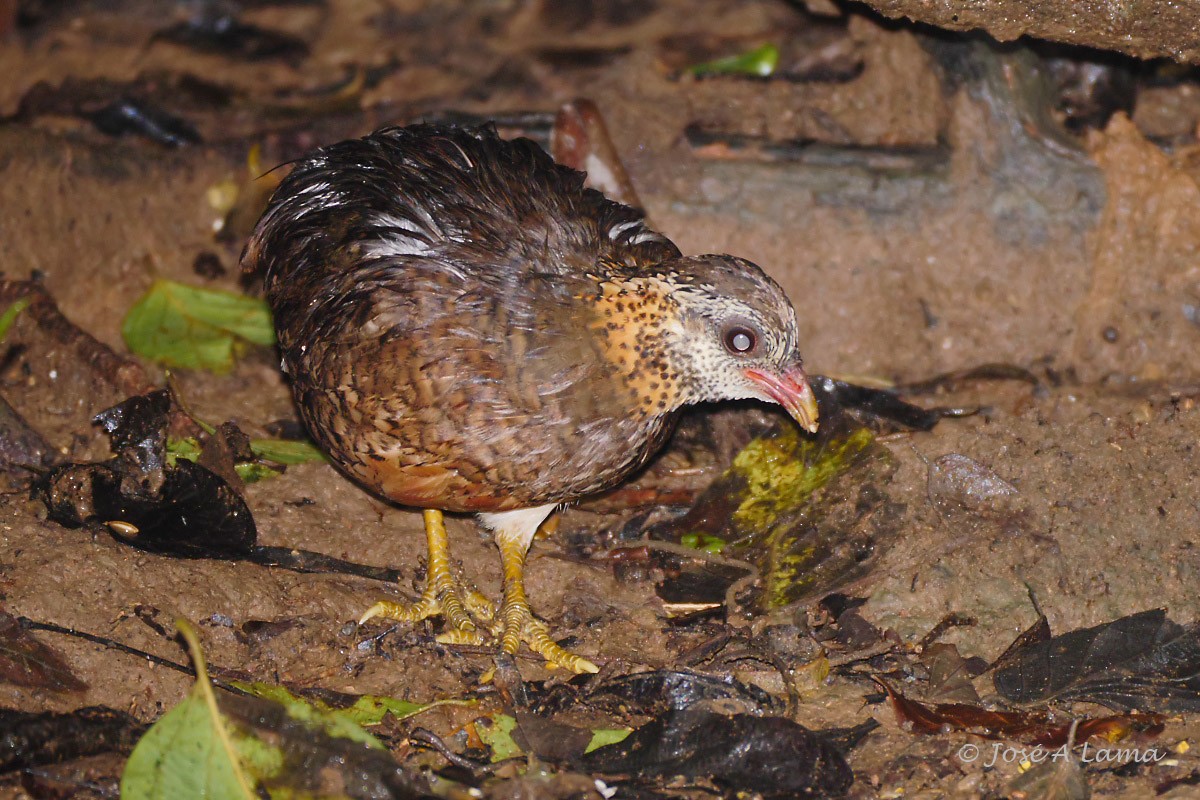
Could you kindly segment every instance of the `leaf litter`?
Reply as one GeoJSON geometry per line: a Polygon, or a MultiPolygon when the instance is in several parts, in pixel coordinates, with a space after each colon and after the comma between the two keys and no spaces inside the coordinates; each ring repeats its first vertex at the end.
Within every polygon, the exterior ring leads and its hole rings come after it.
{"type": "MultiPolygon", "coordinates": [[[[65,464],[51,469],[34,480],[33,494],[44,504],[51,519],[67,527],[104,530],[120,542],[156,554],[180,557],[244,560],[266,566],[277,566],[304,572],[341,572],[386,581],[396,581],[398,571],[362,565],[302,549],[256,545],[257,531],[253,517],[239,491],[241,475],[232,459],[226,458],[227,470],[210,463],[227,477],[201,464],[207,447],[196,452],[190,439],[170,441],[167,434],[172,406],[170,393],[163,389],[130,398],[96,416],[96,422],[108,433],[116,455],[109,461],[65,464]]],[[[310,444],[251,440],[246,445],[252,453],[256,441],[260,452],[295,461],[307,460],[313,449],[310,444]]],[[[216,441],[229,457],[227,441],[230,429],[216,441]]],[[[215,435],[221,429],[208,427],[215,435]]]]}
{"type": "Polygon", "coordinates": [[[187,644],[195,667],[196,681],[189,695],[154,724],[136,746],[127,763],[121,781],[121,796],[127,800],[223,798],[253,800],[263,793],[273,796],[416,798],[429,795],[450,798],[472,796],[445,779],[429,779],[401,768],[377,739],[352,720],[323,712],[294,698],[285,704],[251,697],[219,697],[210,680],[196,632],[188,622],[180,621],[178,627],[187,644]]]}
{"type": "MultiPolygon", "coordinates": [[[[1200,690],[1194,679],[1200,672],[1200,626],[1173,623],[1162,609],[1152,609],[1099,625],[1052,636],[1044,616],[1022,634],[981,676],[994,690],[991,707],[985,707],[976,697],[970,702],[920,702],[904,696],[882,677],[873,678],[885,693],[902,728],[916,734],[931,735],[964,732],[989,739],[1011,740],[1045,748],[1070,750],[1096,739],[1103,743],[1151,741],[1163,733],[1170,714],[1194,711],[1200,704],[1200,690]],[[1070,702],[1108,706],[1122,713],[1076,717],[1063,707],[1070,702]]],[[[1034,777],[1013,783],[1013,790],[1032,792],[1028,796],[1063,797],[1087,796],[1078,788],[1084,774],[1066,765],[1047,765],[1034,777]]]]}
{"type": "MultiPolygon", "coordinates": [[[[864,420],[886,429],[929,429],[945,413],[908,404],[891,393],[825,378],[814,379],[823,424],[814,437],[802,435],[788,419],[752,440],[734,456],[732,465],[704,490],[684,515],[650,529],[651,539],[675,541],[728,559],[674,568],[671,581],[714,582],[696,573],[709,571],[713,564],[726,575],[714,575],[715,585],[708,592],[713,601],[724,601],[724,592],[740,580],[761,577],[755,604],[760,611],[772,612],[811,600],[867,574],[879,553],[900,533],[894,520],[898,511],[889,505],[885,488],[895,470],[894,460],[864,420]],[[744,571],[730,575],[725,568],[741,561],[744,571]]],[[[678,600],[678,586],[660,587],[660,596],[678,600]]]]}
{"type": "Polygon", "coordinates": [[[11,615],[0,611],[0,682],[55,692],[82,692],[87,690],[88,684],[74,674],[60,653],[42,642],[26,629],[11,615]]]}
{"type": "MultiPolygon", "coordinates": [[[[732,468],[707,490],[685,518],[691,528],[675,528],[681,543],[713,554],[733,554],[764,576],[760,605],[769,611],[793,607],[861,576],[875,547],[886,543],[887,520],[884,485],[891,475],[888,454],[878,443],[871,427],[893,425],[924,430],[945,414],[905,404],[893,394],[822,379],[824,438],[805,440],[783,425],[753,440],[734,457],[732,468]],[[834,541],[827,551],[813,547],[819,535],[834,541]],[[723,495],[725,504],[704,505],[723,495]],[[875,424],[862,424],[862,414],[875,424]]],[[[499,760],[534,750],[562,754],[564,744],[579,751],[571,766],[608,775],[678,776],[731,795],[748,788],[764,793],[837,795],[849,788],[849,770],[835,740],[771,714],[708,714],[702,702],[661,709],[642,725],[572,728],[524,712],[491,714],[488,724],[473,729],[499,760]],[[770,771],[781,762],[790,765],[786,780],[770,771]]],[[[73,523],[126,522],[129,527],[108,525],[116,538],[158,553],[207,557],[240,557],[280,565],[253,544],[252,519],[248,537],[225,539],[217,547],[144,536],[137,519],[154,531],[133,505],[106,507],[104,498],[160,495],[181,475],[189,485],[212,479],[212,491],[237,497],[236,484],[202,465],[210,443],[196,437],[168,438],[165,420],[171,405],[160,396],[137,397],[96,417],[112,438],[115,459],[96,465],[66,465],[86,472],[60,472],[76,516],[54,517],[73,523]]],[[[991,711],[962,703],[918,703],[887,690],[904,724],[931,734],[964,729],[982,735],[1058,742],[1071,724],[1047,713],[991,711]]],[[[278,462],[309,460],[315,452],[310,444],[249,439],[234,428],[199,424],[219,444],[220,462],[235,462],[249,455],[278,462]]],[[[1011,487],[979,464],[940,460],[937,466],[948,474],[947,496],[957,494],[971,502],[1012,495],[1011,487]]],[[[1158,735],[1162,720],[1154,715],[1123,714],[1077,723],[1079,739],[1158,735]]],[[[400,701],[363,701],[357,712],[402,717],[409,708],[400,701]]],[[[242,719],[280,721],[278,708],[243,710],[242,719]]],[[[269,753],[253,768],[267,772],[282,769],[269,753]]],[[[348,718],[329,705],[318,705],[316,713],[348,718]]],[[[1163,628],[1164,645],[1174,644],[1178,630],[1163,628]]],[[[288,699],[289,691],[258,687],[277,699],[288,699]]],[[[320,755],[294,761],[308,769],[320,755]]],[[[159,528],[188,528],[174,523],[159,528]]]]}

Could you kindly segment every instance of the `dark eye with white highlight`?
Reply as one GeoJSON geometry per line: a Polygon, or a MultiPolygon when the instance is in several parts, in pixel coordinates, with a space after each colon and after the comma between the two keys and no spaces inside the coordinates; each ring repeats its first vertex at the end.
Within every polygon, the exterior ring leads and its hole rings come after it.
{"type": "Polygon", "coordinates": [[[724,333],[723,338],[725,348],[731,353],[737,355],[746,355],[752,353],[756,348],[758,339],[757,334],[749,328],[744,326],[729,327],[724,333]]]}

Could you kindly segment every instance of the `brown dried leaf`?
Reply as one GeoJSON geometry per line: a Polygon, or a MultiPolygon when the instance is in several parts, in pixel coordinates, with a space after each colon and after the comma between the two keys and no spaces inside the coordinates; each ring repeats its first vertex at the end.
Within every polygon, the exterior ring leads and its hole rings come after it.
{"type": "Polygon", "coordinates": [[[46,689],[63,692],[81,692],[89,688],[86,683],[74,675],[62,657],[54,650],[39,641],[30,633],[21,627],[20,623],[11,615],[0,613],[0,681],[26,687],[46,689]]]}
{"type": "MultiPolygon", "coordinates": [[[[961,703],[926,704],[911,700],[896,692],[882,680],[876,683],[885,691],[901,726],[912,733],[933,734],[964,731],[990,739],[1010,739],[1046,747],[1059,747],[1070,740],[1072,720],[1059,721],[1046,711],[996,711],[961,703]]],[[[1081,720],[1075,730],[1075,744],[1082,744],[1096,736],[1113,743],[1136,733],[1140,738],[1153,738],[1162,732],[1165,720],[1163,715],[1131,713],[1081,720]]]]}

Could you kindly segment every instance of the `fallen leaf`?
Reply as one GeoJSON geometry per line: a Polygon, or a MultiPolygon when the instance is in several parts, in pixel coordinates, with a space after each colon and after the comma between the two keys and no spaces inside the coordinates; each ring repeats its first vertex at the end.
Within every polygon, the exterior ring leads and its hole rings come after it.
{"type": "Polygon", "coordinates": [[[187,643],[198,676],[187,698],[157,721],[136,746],[127,763],[121,782],[121,797],[125,800],[160,798],[184,800],[256,800],[261,797],[420,797],[467,798],[473,796],[453,781],[438,777],[436,793],[424,775],[407,771],[394,761],[380,742],[344,715],[332,715],[293,696],[284,704],[247,696],[217,694],[210,681],[196,633],[191,625],[182,620],[177,624],[187,643]]]}
{"type": "MultiPolygon", "coordinates": [[[[474,701],[454,699],[441,700],[428,703],[418,703],[390,697],[373,695],[348,695],[341,698],[345,703],[339,705],[327,700],[333,694],[322,692],[319,696],[298,694],[283,686],[258,682],[231,681],[233,685],[253,696],[279,703],[289,708],[313,709],[328,718],[341,718],[363,727],[379,724],[389,715],[398,720],[403,720],[433,708],[449,705],[468,706],[476,705],[474,701]]],[[[299,716],[308,715],[310,711],[304,710],[299,716]]]]}
{"type": "Polygon", "coordinates": [[[0,341],[3,340],[21,312],[25,310],[32,302],[31,298],[27,297],[23,297],[10,304],[0,317],[0,341]]]}
{"type": "Polygon", "coordinates": [[[721,75],[733,75],[767,77],[773,73],[779,63],[780,53],[775,45],[768,43],[745,53],[717,59],[692,66],[688,71],[698,77],[721,75]]]}
{"type": "Polygon", "coordinates": [[[327,457],[312,441],[300,440],[266,439],[250,439],[250,450],[259,458],[279,464],[290,465],[328,461],[327,457]]]}
{"type": "Polygon", "coordinates": [[[841,751],[819,734],[783,717],[760,717],[746,714],[728,715],[694,709],[672,710],[633,731],[624,741],[591,751],[581,762],[588,771],[631,776],[634,780],[649,776],[681,777],[695,781],[710,781],[733,797],[754,794],[768,798],[791,798],[803,796],[841,797],[852,785],[853,775],[841,751]]]}
{"type": "Polygon", "coordinates": [[[88,707],[65,713],[42,712],[37,713],[0,708],[0,774],[57,763],[102,753],[127,751],[147,728],[125,712],[106,707],[88,707]]]}
{"type": "Polygon", "coordinates": [[[1153,609],[1089,628],[1068,632],[1006,654],[1002,664],[994,672],[993,681],[998,694],[1020,704],[1085,700],[1121,710],[1146,709],[1167,713],[1200,710],[1200,624],[1181,625],[1167,619],[1164,609],[1153,609]]]}
{"type": "Polygon", "coordinates": [[[906,698],[878,678],[876,682],[885,691],[901,726],[911,733],[931,735],[962,731],[990,739],[1009,739],[1046,747],[1058,747],[1070,741],[1073,725],[1075,741],[1080,745],[1095,737],[1114,742],[1135,734],[1147,738],[1159,735],[1164,727],[1165,717],[1157,714],[1125,714],[1075,720],[1064,720],[1044,710],[1014,711],[992,710],[964,703],[923,703],[906,698]]]}
{"type": "Polygon", "coordinates": [[[585,754],[590,753],[598,748],[621,742],[625,740],[633,730],[632,728],[614,728],[610,729],[597,729],[593,730],[592,738],[585,750],[585,754]]]}
{"type": "Polygon", "coordinates": [[[39,641],[35,636],[23,628],[15,618],[5,613],[0,613],[0,681],[20,686],[63,692],[83,692],[89,686],[74,674],[63,658],[53,649],[39,641]]]}
{"type": "Polygon", "coordinates": [[[479,738],[491,751],[491,760],[495,762],[502,761],[522,755],[523,751],[513,738],[513,732],[516,728],[517,722],[515,718],[506,714],[495,714],[495,715],[478,719],[472,725],[479,738]]]}
{"type": "Polygon", "coordinates": [[[255,753],[240,745],[240,738],[220,712],[197,636],[191,625],[181,621],[178,626],[188,645],[196,670],[197,680],[187,698],[160,718],[141,739],[128,760],[121,779],[120,796],[126,800],[150,800],[169,797],[178,800],[217,798],[224,800],[258,800],[257,780],[251,769],[265,770],[272,760],[270,750],[264,746],[255,753]]]}
{"type": "MultiPolygon", "coordinates": [[[[845,417],[826,421],[824,405],[822,427],[815,439],[802,434],[790,419],[751,441],[735,457],[729,469],[710,484],[685,515],[650,530],[653,538],[705,544],[723,541],[721,556],[754,565],[763,578],[758,604],[765,610],[777,609],[828,592],[865,573],[884,542],[879,538],[886,527],[873,517],[885,506],[886,498],[880,488],[894,471],[894,464],[870,431],[845,417]]],[[[694,583],[710,565],[684,566],[679,577],[669,572],[659,596],[677,598],[672,582],[694,583]]],[[[723,585],[714,597],[724,600],[723,585]]]]}
{"type": "Polygon", "coordinates": [[[220,290],[195,287],[160,279],[129,309],[122,326],[122,335],[130,351],[168,366],[226,372],[232,368],[237,352],[247,342],[263,346],[275,344],[274,330],[269,309],[263,300],[220,290]]]}

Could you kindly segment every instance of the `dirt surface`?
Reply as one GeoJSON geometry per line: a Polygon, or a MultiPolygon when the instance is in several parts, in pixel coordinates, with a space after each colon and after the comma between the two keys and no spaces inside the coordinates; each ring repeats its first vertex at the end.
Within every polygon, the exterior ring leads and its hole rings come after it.
{"type": "MultiPolygon", "coordinates": [[[[122,354],[122,316],[157,277],[238,290],[237,255],[257,207],[252,177],[316,144],[423,117],[549,112],[581,95],[596,102],[653,223],[687,253],[730,252],[762,264],[795,300],[809,371],[864,383],[905,382],[984,363],[1027,368],[1040,385],[985,380],[921,402],[986,407],[980,414],[885,440],[896,468],[886,488],[891,538],[867,576],[840,590],[867,600],[861,615],[911,645],[952,612],[976,619],[942,637],[965,655],[993,659],[1043,611],[1057,633],[1162,606],[1180,623],[1200,618],[1196,441],[1199,434],[1200,170],[1196,76],[1118,62],[1132,88],[1097,123],[1065,127],[1061,80],[1044,57],[833,8],[818,16],[774,2],[551,3],[329,2],[254,6],[241,19],[296,36],[310,48],[303,58],[247,60],[164,41],[156,3],[131,1],[114,10],[99,3],[35,3],[0,52],[0,114],[0,263],[7,278],[37,276],[70,320],[122,354]],[[189,120],[205,143],[172,148],[132,134],[110,138],[84,118],[106,102],[133,92],[189,120]],[[780,46],[780,73],[771,78],[694,78],[683,67],[766,42],[780,46]],[[948,493],[938,471],[964,455],[1015,489],[1001,500],[948,493]]],[[[404,572],[399,588],[366,579],[143,554],[103,535],[59,527],[19,491],[0,506],[0,594],[5,612],[90,632],[181,662],[186,658],[166,631],[178,615],[198,622],[210,662],[265,680],[423,700],[467,695],[493,663],[489,652],[439,646],[426,625],[354,626],[351,621],[380,596],[416,596],[424,568],[420,515],[368,496],[328,465],[302,465],[245,490],[263,544],[303,548],[404,572]]],[[[565,511],[557,536],[535,544],[527,576],[536,611],[584,655],[621,671],[679,666],[681,656],[712,638],[709,627],[673,625],[655,591],[655,574],[616,573],[600,547],[632,514],[595,504],[565,511]]],[[[855,796],[1002,796],[1018,765],[985,768],[957,757],[966,734],[919,738],[901,728],[886,704],[863,704],[875,685],[838,675],[804,692],[795,718],[810,727],[851,726],[872,715],[883,725],[851,754],[855,796]]],[[[22,315],[7,336],[0,391],[64,458],[87,460],[108,452],[90,418],[127,395],[109,376],[90,371],[22,315]]],[[[29,711],[109,705],[149,722],[187,693],[190,678],[93,644],[44,633],[90,689],[68,695],[0,684],[0,705],[29,711]]],[[[200,418],[237,421],[251,436],[295,415],[273,351],[252,348],[230,374],[176,373],[180,393],[200,418]]],[[[1055,6],[985,25],[1002,38],[1076,28],[1076,41],[1143,55],[1195,56],[1186,3],[1129,8],[1125,23],[1093,36],[1083,10],[1048,23],[1055,6]]],[[[1153,797],[1157,785],[1200,768],[1186,753],[1168,765],[1088,768],[1093,797],[1153,797]]],[[[485,594],[498,596],[499,572],[493,544],[467,518],[450,520],[455,555],[485,594]]],[[[953,4],[922,5],[925,20],[962,29],[984,24],[953,4]]],[[[778,672],[749,661],[727,670],[778,691],[778,672]]],[[[1157,742],[1167,748],[1195,733],[1194,717],[1173,720],[1157,742]]],[[[526,679],[559,679],[526,653],[517,663],[526,679]]],[[[437,711],[420,724],[446,733],[464,720],[437,711]]],[[[0,779],[0,796],[32,797],[17,779],[0,779]]],[[[887,14],[918,14],[905,3],[873,3],[887,14]]]]}

